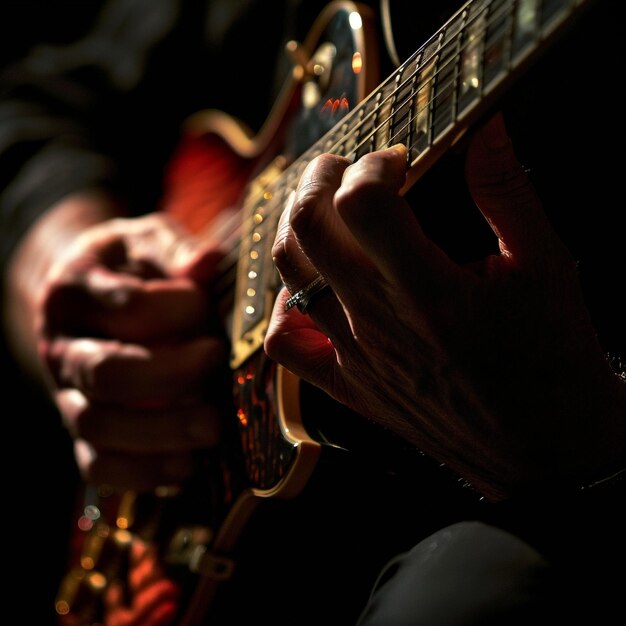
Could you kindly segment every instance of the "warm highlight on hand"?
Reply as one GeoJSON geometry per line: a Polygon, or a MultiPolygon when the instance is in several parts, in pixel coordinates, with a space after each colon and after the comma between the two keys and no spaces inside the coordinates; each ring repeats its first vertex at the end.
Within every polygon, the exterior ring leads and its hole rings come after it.
{"type": "Polygon", "coordinates": [[[554,481],[575,485],[616,467],[622,453],[619,444],[626,404],[626,385],[611,369],[596,338],[579,286],[575,263],[546,218],[540,202],[514,154],[500,117],[495,118],[475,135],[468,149],[466,175],[473,198],[499,239],[500,253],[470,266],[460,266],[425,236],[413,212],[398,192],[404,183],[406,154],[402,147],[368,155],[351,165],[341,157],[325,155],[312,162],[302,178],[293,206],[284,213],[274,246],[275,261],[287,288],[278,298],[265,345],[268,355],[346,405],[394,430],[417,447],[462,475],[487,497],[496,500],[554,481]],[[295,308],[285,312],[284,300],[311,280],[319,271],[333,288],[318,297],[304,316],[295,308]]]}

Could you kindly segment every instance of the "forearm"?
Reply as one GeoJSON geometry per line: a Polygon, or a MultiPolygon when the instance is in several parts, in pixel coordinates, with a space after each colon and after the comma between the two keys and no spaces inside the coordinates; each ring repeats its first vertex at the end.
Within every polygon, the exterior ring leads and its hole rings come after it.
{"type": "Polygon", "coordinates": [[[43,379],[43,374],[37,355],[36,329],[38,321],[37,306],[43,284],[52,265],[80,232],[91,225],[122,214],[121,208],[111,197],[95,191],[74,194],[58,202],[39,218],[17,245],[7,263],[4,278],[3,321],[7,342],[24,369],[37,379],[43,379]]]}

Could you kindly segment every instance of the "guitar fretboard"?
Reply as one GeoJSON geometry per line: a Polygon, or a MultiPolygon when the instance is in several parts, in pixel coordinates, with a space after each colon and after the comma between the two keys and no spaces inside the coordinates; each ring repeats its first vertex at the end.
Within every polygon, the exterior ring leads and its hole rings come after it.
{"type": "Polygon", "coordinates": [[[269,186],[259,185],[259,194],[251,193],[245,205],[235,300],[232,366],[238,366],[249,355],[261,347],[271,312],[271,305],[278,286],[276,274],[272,267],[270,251],[278,219],[289,196],[294,191],[305,168],[314,158],[323,153],[343,155],[354,161],[369,153],[400,143],[408,148],[409,185],[414,184],[533,60],[565,29],[592,0],[470,0],[449,19],[447,23],[362,102],[288,167],[269,186]]]}

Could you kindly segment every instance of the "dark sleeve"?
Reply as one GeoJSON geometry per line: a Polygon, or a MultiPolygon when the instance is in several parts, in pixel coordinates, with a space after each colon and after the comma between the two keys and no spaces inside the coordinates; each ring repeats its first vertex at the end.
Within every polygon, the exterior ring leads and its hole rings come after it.
{"type": "Polygon", "coordinates": [[[13,247],[34,219],[64,196],[86,188],[108,187],[123,195],[133,212],[150,210],[160,190],[160,173],[183,116],[201,101],[185,83],[191,58],[197,61],[202,44],[202,22],[192,14],[202,10],[200,2],[190,2],[183,13],[181,0],[112,0],[102,3],[102,9],[87,35],[69,45],[36,45],[25,58],[4,68],[0,85],[0,178],[1,260],[4,264],[13,247]]]}

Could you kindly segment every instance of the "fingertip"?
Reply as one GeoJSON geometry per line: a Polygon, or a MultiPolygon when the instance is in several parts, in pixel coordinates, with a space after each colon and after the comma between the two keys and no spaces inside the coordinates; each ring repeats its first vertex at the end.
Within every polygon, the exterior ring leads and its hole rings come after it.
{"type": "Polygon", "coordinates": [[[385,197],[397,194],[406,182],[407,168],[407,148],[402,144],[397,144],[388,148],[367,154],[345,170],[342,179],[342,183],[335,197],[335,203],[340,214],[354,206],[370,206],[378,208],[385,197]]]}
{"type": "Polygon", "coordinates": [[[296,358],[299,352],[299,347],[305,348],[304,343],[300,347],[299,343],[305,331],[312,330],[319,333],[314,323],[309,316],[302,313],[295,307],[285,310],[285,304],[291,293],[284,287],[277,296],[267,332],[264,339],[264,351],[272,361],[286,365],[296,358]]]}
{"type": "Polygon", "coordinates": [[[391,156],[392,158],[396,158],[406,160],[408,154],[408,150],[405,144],[401,143],[397,143],[388,147],[380,152],[385,152],[391,156]]]}

